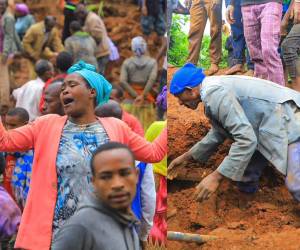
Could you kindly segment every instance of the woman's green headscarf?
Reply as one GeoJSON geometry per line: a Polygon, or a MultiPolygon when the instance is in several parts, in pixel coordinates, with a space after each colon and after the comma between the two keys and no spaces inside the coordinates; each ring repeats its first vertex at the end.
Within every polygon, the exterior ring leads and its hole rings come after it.
{"type": "Polygon", "coordinates": [[[111,93],[112,87],[112,85],[100,74],[96,72],[96,69],[94,65],[88,64],[81,60],[75,64],[71,67],[69,69],[67,72],[69,74],[76,73],[83,77],[87,82],[89,84],[91,88],[95,89],[97,94],[96,97],[96,106],[100,106],[106,103],[109,99],[111,93]]]}

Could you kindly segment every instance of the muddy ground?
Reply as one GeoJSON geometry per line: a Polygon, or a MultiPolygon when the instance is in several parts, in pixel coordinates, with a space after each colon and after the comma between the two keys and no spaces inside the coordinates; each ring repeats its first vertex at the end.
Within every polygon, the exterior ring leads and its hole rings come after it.
{"type": "MultiPolygon", "coordinates": [[[[168,212],[173,212],[175,208],[178,213],[168,219],[168,230],[201,234],[216,235],[218,239],[202,245],[198,245],[194,243],[185,243],[172,241],[168,241],[168,249],[184,250],[201,249],[221,249],[236,250],[259,249],[285,250],[300,249],[300,209],[285,187],[283,177],[277,174],[271,166],[267,168],[262,178],[259,191],[253,195],[247,195],[239,192],[233,182],[227,181],[223,182],[217,193],[207,201],[198,204],[193,198],[194,187],[201,179],[215,169],[226,155],[230,145],[229,141],[220,147],[218,151],[207,164],[198,164],[193,162],[184,166],[179,178],[186,181],[175,180],[168,183],[168,212]]],[[[190,148],[193,144],[204,136],[209,129],[209,123],[203,114],[203,107],[199,107],[195,112],[184,107],[180,107],[173,96],[168,96],[168,126],[169,160],[173,159],[190,148]]],[[[168,73],[169,80],[176,69],[171,69],[168,73]]]]}

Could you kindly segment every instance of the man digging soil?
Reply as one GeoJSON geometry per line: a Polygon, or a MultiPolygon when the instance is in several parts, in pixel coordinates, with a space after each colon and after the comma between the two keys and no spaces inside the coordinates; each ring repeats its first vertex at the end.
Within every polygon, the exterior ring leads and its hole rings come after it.
{"type": "Polygon", "coordinates": [[[202,162],[207,161],[221,143],[228,137],[233,140],[229,153],[215,171],[203,179],[197,187],[195,196],[198,201],[206,200],[217,190],[221,182],[225,177],[237,182],[240,192],[253,193],[257,191],[261,174],[268,161],[273,164],[278,171],[286,176],[286,186],[296,200],[300,202],[300,94],[297,92],[269,81],[245,76],[215,76],[207,77],[203,74],[202,69],[197,68],[192,64],[188,63],[175,73],[170,86],[170,91],[178,100],[180,104],[194,110],[198,107],[199,103],[203,101],[205,114],[210,120],[212,127],[207,135],[187,152],[172,161],[168,169],[168,176],[171,180],[176,177],[183,162],[192,159],[202,162]]]}

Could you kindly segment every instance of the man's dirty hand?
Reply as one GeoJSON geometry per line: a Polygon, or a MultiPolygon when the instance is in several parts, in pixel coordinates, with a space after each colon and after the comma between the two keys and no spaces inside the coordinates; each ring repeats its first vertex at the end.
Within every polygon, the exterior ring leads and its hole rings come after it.
{"type": "Polygon", "coordinates": [[[167,175],[168,179],[172,180],[177,177],[179,171],[183,162],[193,158],[189,152],[186,152],[172,161],[168,167],[168,171],[167,175]]]}
{"type": "Polygon", "coordinates": [[[195,195],[195,199],[200,202],[201,202],[208,199],[218,188],[223,178],[223,177],[219,172],[215,170],[214,172],[204,178],[196,188],[195,195]]]}

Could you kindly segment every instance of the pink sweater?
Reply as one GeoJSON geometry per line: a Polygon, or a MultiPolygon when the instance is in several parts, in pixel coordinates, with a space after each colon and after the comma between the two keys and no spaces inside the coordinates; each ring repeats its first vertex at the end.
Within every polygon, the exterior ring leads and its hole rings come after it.
{"type": "Polygon", "coordinates": [[[124,110],[123,109],[122,119],[134,132],[143,137],[144,137],[144,131],[142,126],[139,120],[134,116],[124,110]]]}
{"type": "MultiPolygon", "coordinates": [[[[33,165],[31,184],[26,206],[23,213],[15,247],[20,248],[34,250],[46,250],[50,249],[52,233],[52,225],[57,195],[57,184],[56,161],[57,154],[62,131],[68,116],[48,115],[37,119],[35,122],[17,129],[6,131],[1,122],[0,125],[0,151],[12,152],[17,151],[24,151],[34,148],[35,151],[33,165]]],[[[136,134],[122,121],[114,118],[100,118],[99,120],[105,129],[111,141],[117,141],[126,144],[131,148],[135,155],[137,160],[145,162],[159,162],[167,154],[167,133],[166,129],[158,139],[151,144],[141,137],[136,134]]]]}

